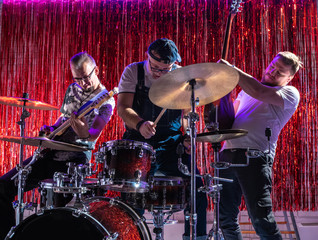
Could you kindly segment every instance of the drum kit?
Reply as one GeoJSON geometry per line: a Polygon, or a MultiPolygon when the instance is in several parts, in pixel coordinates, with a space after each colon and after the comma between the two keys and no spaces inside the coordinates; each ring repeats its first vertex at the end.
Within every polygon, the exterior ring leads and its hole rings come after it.
{"type": "MultiPolygon", "coordinates": [[[[6,239],[30,239],[40,235],[47,239],[67,238],[74,239],[140,239],[151,240],[151,235],[144,218],[137,213],[137,209],[145,209],[152,213],[156,240],[163,239],[163,228],[169,221],[169,217],[175,212],[183,210],[188,206],[192,209],[189,215],[190,225],[190,239],[196,239],[196,226],[197,222],[196,207],[196,191],[203,191],[213,198],[214,208],[214,224],[209,236],[214,239],[221,239],[219,227],[218,214],[219,195],[222,187],[221,181],[232,181],[228,179],[218,178],[218,169],[230,167],[225,163],[220,163],[218,155],[222,141],[247,135],[247,131],[239,129],[219,130],[197,134],[196,126],[199,116],[196,112],[196,107],[205,105],[221,98],[234,89],[238,82],[238,73],[229,66],[213,63],[203,63],[186,66],[168,73],[159,78],[150,88],[149,97],[152,102],[163,109],[191,109],[188,119],[191,147],[191,170],[180,162],[179,170],[186,175],[190,176],[190,181],[179,177],[165,176],[150,176],[151,163],[155,161],[155,152],[150,144],[129,140],[115,140],[102,143],[95,155],[96,165],[94,172],[92,165],[76,165],[70,162],[67,173],[55,172],[53,179],[45,179],[39,183],[41,196],[39,211],[23,220],[23,213],[26,205],[22,202],[27,176],[32,166],[23,166],[23,145],[37,146],[41,150],[45,148],[67,151],[87,151],[84,147],[52,140],[44,137],[24,137],[25,118],[30,116],[26,108],[46,110],[57,110],[57,107],[34,100],[28,99],[28,95],[24,94],[23,98],[0,97],[0,103],[13,106],[22,107],[22,115],[19,123],[21,131],[21,137],[0,136],[0,140],[20,144],[20,161],[17,168],[18,196],[16,207],[16,227],[12,228],[6,239]],[[196,142],[211,142],[214,152],[214,162],[211,166],[215,169],[213,177],[207,173],[203,175],[196,175],[196,142]],[[102,196],[105,192],[110,190],[124,193],[126,200],[102,196]],[[205,185],[196,190],[196,177],[203,177],[205,185]],[[97,178],[90,177],[97,173],[97,178]]],[[[37,161],[35,157],[31,162],[37,161]]]]}

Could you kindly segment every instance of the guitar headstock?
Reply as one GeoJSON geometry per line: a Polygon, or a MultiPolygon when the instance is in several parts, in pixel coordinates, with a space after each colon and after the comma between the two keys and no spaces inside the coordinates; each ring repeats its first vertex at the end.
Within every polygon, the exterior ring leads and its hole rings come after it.
{"type": "Polygon", "coordinates": [[[230,13],[231,15],[235,15],[239,12],[241,12],[242,2],[242,0],[233,0],[230,8],[230,13]]]}

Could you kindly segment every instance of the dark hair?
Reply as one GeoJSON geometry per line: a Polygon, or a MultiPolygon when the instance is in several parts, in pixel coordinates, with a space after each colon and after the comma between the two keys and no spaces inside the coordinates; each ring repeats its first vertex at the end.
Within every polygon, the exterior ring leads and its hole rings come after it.
{"type": "Polygon", "coordinates": [[[299,57],[295,55],[295,54],[288,51],[282,51],[284,52],[279,52],[276,56],[276,57],[280,57],[285,64],[291,66],[292,70],[291,75],[295,75],[301,66],[302,67],[303,67],[303,63],[300,61],[299,57]]]}
{"type": "Polygon", "coordinates": [[[86,51],[78,53],[77,54],[73,56],[70,60],[70,64],[76,69],[79,69],[83,67],[83,63],[85,62],[91,64],[92,66],[96,66],[96,63],[93,57],[89,55],[86,51]]]}
{"type": "Polygon", "coordinates": [[[148,53],[151,57],[160,62],[163,62],[167,64],[173,63],[176,61],[181,62],[181,58],[178,52],[178,50],[174,42],[173,41],[166,38],[160,38],[162,39],[158,39],[151,43],[149,47],[148,48],[148,53]]]}

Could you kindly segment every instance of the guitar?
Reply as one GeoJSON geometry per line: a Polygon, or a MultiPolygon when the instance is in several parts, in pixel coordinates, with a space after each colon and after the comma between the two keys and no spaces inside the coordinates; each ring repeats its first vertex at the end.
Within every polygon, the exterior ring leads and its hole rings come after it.
{"type": "MultiPolygon", "coordinates": [[[[206,127],[209,131],[214,131],[218,129],[216,128],[223,129],[231,129],[234,119],[235,115],[232,98],[231,97],[231,91],[230,93],[218,100],[214,102],[207,104],[204,108],[204,119],[206,127]],[[218,110],[217,114],[218,118],[219,126],[215,126],[216,116],[216,109],[218,110]],[[218,106],[218,108],[215,107],[218,106]]],[[[222,50],[221,58],[227,60],[228,53],[230,34],[230,32],[233,20],[236,15],[240,10],[242,0],[233,0],[230,9],[227,21],[222,50]]]]}
{"type": "MultiPolygon", "coordinates": [[[[81,118],[92,111],[94,108],[98,108],[99,107],[105,102],[111,98],[115,95],[118,94],[118,89],[116,86],[114,89],[109,92],[106,89],[101,92],[91,99],[85,104],[80,108],[77,114],[77,118],[81,118]]],[[[70,119],[68,119],[62,124],[47,136],[47,138],[51,139],[59,137],[63,135],[66,130],[70,127],[70,119]]]]}

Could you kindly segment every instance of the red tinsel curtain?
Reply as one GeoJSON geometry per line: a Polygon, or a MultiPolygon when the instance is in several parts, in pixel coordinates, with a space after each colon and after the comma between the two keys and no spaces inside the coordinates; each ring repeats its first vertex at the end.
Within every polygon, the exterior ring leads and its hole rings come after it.
{"type": "MultiPolygon", "coordinates": [[[[86,51],[94,57],[100,69],[100,78],[109,90],[117,86],[124,67],[132,62],[143,60],[148,45],[157,38],[166,37],[175,41],[180,51],[183,66],[203,62],[215,62],[220,59],[226,21],[229,11],[231,0],[95,0],[87,1],[65,0],[25,0],[17,1],[4,0],[0,8],[0,96],[8,96],[21,97],[24,92],[30,93],[30,98],[59,106],[61,105],[66,88],[72,81],[68,62],[71,56],[81,51],[86,51]]],[[[274,168],[274,180],[273,197],[275,210],[317,210],[318,205],[317,120],[317,55],[318,50],[317,7],[317,0],[246,0],[233,22],[228,61],[258,78],[278,51],[289,50],[300,56],[305,66],[293,80],[293,84],[300,90],[301,100],[298,110],[283,130],[279,140],[274,168]]],[[[22,109],[0,104],[0,135],[11,136],[20,136],[20,130],[18,124],[22,109]]],[[[58,111],[29,110],[31,114],[26,123],[26,136],[37,136],[40,127],[44,124],[53,124],[59,113],[58,111]]],[[[19,146],[13,143],[0,141],[0,176],[15,166],[19,159],[19,146]]],[[[100,138],[98,144],[111,140],[120,139],[124,130],[122,122],[116,112],[100,138]]],[[[198,165],[202,172],[207,171],[212,172],[210,165],[213,153],[209,144],[205,142],[204,147],[198,143],[198,165]]],[[[204,128],[203,107],[196,109],[201,117],[197,125],[199,134],[204,128]]],[[[35,148],[27,146],[24,153],[26,157],[30,156],[35,148]]]]}

